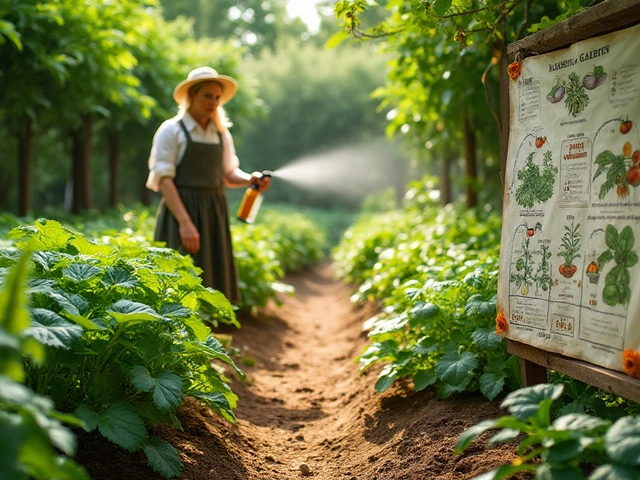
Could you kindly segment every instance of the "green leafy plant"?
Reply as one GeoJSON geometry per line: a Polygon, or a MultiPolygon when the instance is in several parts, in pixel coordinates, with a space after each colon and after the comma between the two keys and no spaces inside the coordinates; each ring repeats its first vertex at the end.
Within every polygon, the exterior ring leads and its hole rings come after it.
{"type": "Polygon", "coordinates": [[[601,174],[606,173],[605,179],[599,190],[598,198],[602,200],[610,190],[617,187],[617,193],[620,198],[624,198],[628,195],[629,189],[629,185],[627,181],[627,167],[624,154],[616,155],[609,150],[606,150],[599,153],[596,157],[595,162],[598,166],[593,178],[594,182],[601,174]]]}
{"type": "Polygon", "coordinates": [[[565,232],[561,240],[562,242],[561,249],[556,255],[564,259],[564,263],[559,268],[559,273],[567,278],[571,278],[577,270],[577,267],[573,263],[575,259],[581,257],[579,253],[582,237],[578,231],[580,226],[580,224],[575,225],[575,222],[572,222],[571,226],[564,225],[565,232]]]}
{"type": "Polygon", "coordinates": [[[553,194],[553,189],[558,171],[557,167],[554,166],[551,151],[546,151],[543,155],[542,173],[539,166],[532,161],[536,152],[531,152],[527,157],[525,165],[522,169],[517,172],[517,178],[521,182],[516,191],[515,197],[518,204],[526,208],[531,208],[537,203],[543,203],[549,200],[553,194]]]}
{"type": "Polygon", "coordinates": [[[179,475],[182,465],[177,450],[165,441],[148,435],[146,425],[170,421],[179,426],[175,412],[186,396],[195,397],[232,422],[237,398],[230,389],[220,367],[213,368],[211,361],[219,361],[233,368],[239,376],[243,376],[197,313],[201,308],[216,312],[216,317],[238,325],[231,306],[221,293],[204,287],[191,260],[170,249],[143,247],[126,239],[114,240],[115,245],[94,243],[54,221],[38,220],[32,225],[21,226],[9,232],[18,249],[0,250],[0,268],[4,269],[14,264],[21,249],[32,250],[33,275],[28,284],[32,324],[25,334],[45,346],[45,362],[26,362],[27,384],[37,393],[49,396],[61,411],[74,411],[90,430],[98,429],[103,436],[128,450],[144,450],[150,466],[167,478],[179,475]]]}
{"type": "Polygon", "coordinates": [[[515,283],[516,287],[521,289],[522,295],[527,295],[530,287],[533,283],[535,281],[533,273],[533,269],[535,264],[532,252],[529,247],[530,239],[529,237],[524,237],[521,245],[522,249],[522,253],[516,262],[515,268],[517,273],[512,273],[510,277],[510,282],[515,283]]]}
{"type": "Polygon", "coordinates": [[[605,277],[605,286],[603,292],[603,300],[607,305],[614,306],[620,304],[627,305],[629,302],[631,294],[629,269],[638,263],[638,256],[634,250],[635,239],[633,231],[629,226],[624,227],[620,233],[613,225],[607,225],[605,232],[605,242],[608,249],[600,254],[597,261],[600,270],[612,260],[614,260],[616,265],[609,271],[605,277]]]}
{"type": "Polygon", "coordinates": [[[540,262],[536,271],[535,277],[536,289],[540,288],[546,292],[551,288],[552,284],[552,279],[550,273],[550,266],[548,262],[552,255],[550,251],[549,252],[549,247],[545,245],[541,245],[540,253],[541,257],[540,262]]]}
{"type": "Polygon", "coordinates": [[[485,480],[498,480],[505,479],[518,472],[525,471],[535,472],[535,479],[585,479],[582,466],[600,464],[588,477],[592,480],[614,479],[629,480],[640,478],[640,416],[625,416],[612,423],[607,420],[581,413],[571,413],[552,420],[551,415],[552,403],[559,398],[563,390],[563,385],[542,384],[514,391],[506,397],[501,406],[508,409],[511,415],[494,420],[487,420],[466,430],[459,438],[454,451],[460,453],[467,449],[478,436],[489,430],[501,429],[488,440],[490,445],[514,441],[524,436],[518,447],[518,457],[512,464],[502,466],[477,478],[485,480]]]}
{"type": "Polygon", "coordinates": [[[76,448],[75,435],[63,425],[82,426],[82,422],[73,416],[56,411],[50,399],[37,394],[20,383],[24,380],[23,360],[26,355],[34,362],[42,361],[44,347],[25,334],[31,329],[27,303],[28,253],[22,255],[10,271],[5,271],[0,298],[0,462],[2,466],[0,473],[0,480],[25,480],[29,479],[46,480],[53,478],[72,480],[89,480],[87,473],[69,457],[74,456],[76,448]]]}
{"type": "Polygon", "coordinates": [[[565,104],[569,114],[575,117],[581,113],[589,105],[589,96],[587,95],[585,87],[581,79],[576,72],[571,72],[569,75],[569,82],[566,86],[565,104]]]}

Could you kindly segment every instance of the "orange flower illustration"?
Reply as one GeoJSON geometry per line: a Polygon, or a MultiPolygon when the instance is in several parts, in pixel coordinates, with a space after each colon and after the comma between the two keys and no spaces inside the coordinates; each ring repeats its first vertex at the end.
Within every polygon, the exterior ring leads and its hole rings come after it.
{"type": "Polygon", "coordinates": [[[517,60],[509,64],[507,68],[507,72],[509,76],[512,80],[515,80],[520,76],[522,68],[521,63],[517,60]]]}
{"type": "Polygon", "coordinates": [[[500,335],[504,334],[508,329],[508,324],[506,319],[502,312],[499,312],[496,318],[496,332],[499,336],[500,335]]]}
{"type": "Polygon", "coordinates": [[[623,353],[623,368],[626,373],[631,376],[635,378],[640,378],[640,352],[630,349],[626,349],[623,353]]]}

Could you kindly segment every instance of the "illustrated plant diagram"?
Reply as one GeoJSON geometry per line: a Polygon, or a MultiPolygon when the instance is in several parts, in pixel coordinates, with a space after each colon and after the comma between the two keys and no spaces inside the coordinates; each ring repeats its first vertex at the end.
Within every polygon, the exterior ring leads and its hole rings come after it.
{"type": "Polygon", "coordinates": [[[550,199],[552,195],[558,168],[553,165],[551,151],[549,150],[543,154],[543,161],[542,168],[533,162],[534,152],[530,153],[527,157],[525,165],[522,169],[517,172],[517,178],[521,182],[516,191],[516,202],[523,207],[527,208],[531,208],[537,203],[543,203],[550,199]]]}
{"type": "Polygon", "coordinates": [[[566,278],[571,278],[577,270],[577,267],[573,263],[576,258],[580,257],[579,251],[581,243],[581,236],[578,231],[580,224],[575,225],[573,221],[571,226],[564,225],[565,232],[562,238],[562,243],[561,250],[556,254],[560,257],[564,259],[564,263],[559,268],[559,273],[566,278]]]}
{"type": "Polygon", "coordinates": [[[532,251],[530,248],[530,242],[532,234],[530,236],[529,231],[534,229],[528,229],[527,234],[523,239],[521,246],[523,250],[515,265],[517,273],[511,274],[510,281],[516,284],[516,287],[521,289],[522,295],[527,295],[530,287],[534,284],[536,285],[536,293],[540,288],[544,291],[548,291],[552,285],[549,260],[552,256],[547,245],[542,245],[540,251],[532,251]],[[541,259],[534,274],[534,268],[536,263],[533,256],[535,254],[541,254],[541,259]]]}
{"type": "MultiPolygon", "coordinates": [[[[616,188],[616,193],[620,199],[625,199],[628,195],[630,186],[636,187],[640,186],[640,150],[634,150],[631,142],[625,142],[623,146],[621,154],[616,154],[609,150],[602,151],[596,157],[595,163],[598,166],[593,178],[594,182],[601,175],[605,174],[605,179],[600,188],[598,195],[598,199],[604,199],[607,194],[611,189],[616,188]]],[[[621,120],[620,131],[623,135],[629,132],[632,127],[633,123],[627,120],[621,120]]]]}
{"type": "Polygon", "coordinates": [[[605,284],[603,292],[603,299],[604,303],[610,306],[615,306],[619,304],[625,305],[629,303],[631,294],[629,269],[638,263],[638,254],[634,251],[635,237],[633,231],[630,226],[625,226],[620,233],[614,226],[609,224],[606,228],[605,233],[605,242],[608,249],[601,253],[597,261],[600,272],[612,259],[616,265],[605,275],[605,284]]]}
{"type": "Polygon", "coordinates": [[[536,271],[535,279],[537,288],[541,288],[545,292],[551,288],[552,284],[552,279],[550,273],[550,266],[549,262],[548,262],[552,255],[550,251],[548,246],[542,245],[540,250],[541,258],[540,262],[536,271]]]}
{"type": "Polygon", "coordinates": [[[570,73],[567,82],[557,77],[556,82],[546,97],[546,100],[553,104],[560,102],[564,97],[565,105],[570,115],[575,117],[581,113],[589,104],[589,97],[586,90],[593,90],[603,84],[607,77],[607,74],[602,66],[594,66],[593,71],[587,74],[581,79],[575,71],[570,73]]]}

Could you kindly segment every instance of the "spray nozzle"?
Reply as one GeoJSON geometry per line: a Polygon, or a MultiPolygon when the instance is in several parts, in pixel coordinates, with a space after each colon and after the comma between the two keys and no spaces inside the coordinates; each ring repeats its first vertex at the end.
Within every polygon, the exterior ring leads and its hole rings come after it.
{"type": "Polygon", "coordinates": [[[274,172],[270,170],[264,170],[260,173],[262,173],[262,176],[267,177],[272,177],[274,174],[274,172]]]}

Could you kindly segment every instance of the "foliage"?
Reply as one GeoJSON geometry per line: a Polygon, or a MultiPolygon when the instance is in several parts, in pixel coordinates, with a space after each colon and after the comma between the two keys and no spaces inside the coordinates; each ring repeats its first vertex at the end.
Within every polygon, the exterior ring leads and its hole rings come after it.
{"type": "Polygon", "coordinates": [[[27,301],[27,282],[29,253],[20,256],[12,269],[6,273],[0,293],[0,456],[2,466],[0,480],[24,480],[28,479],[45,480],[53,478],[72,480],[84,480],[89,478],[85,470],[66,456],[74,456],[76,448],[75,437],[62,423],[78,426],[83,425],[76,417],[55,411],[51,400],[34,392],[20,383],[24,380],[23,357],[29,356],[32,362],[42,362],[43,347],[27,334],[31,329],[27,301]]]}
{"type": "MultiPolygon", "coordinates": [[[[26,334],[45,346],[46,360],[40,364],[27,362],[27,383],[36,393],[48,395],[62,411],[74,411],[90,430],[98,429],[102,435],[127,450],[144,450],[150,465],[166,478],[180,474],[181,464],[177,450],[162,440],[148,436],[146,425],[170,421],[179,424],[174,413],[187,395],[197,398],[228,420],[233,420],[237,397],[230,389],[220,368],[211,366],[212,359],[229,365],[242,377],[218,340],[214,338],[197,313],[201,308],[215,313],[217,318],[237,325],[233,311],[224,296],[203,286],[190,259],[168,249],[144,247],[123,237],[113,239],[109,245],[92,242],[54,221],[40,220],[33,224],[18,227],[9,233],[19,250],[33,250],[33,275],[29,282],[31,325],[26,334]]],[[[16,262],[19,251],[8,249],[0,253],[0,266],[3,272],[16,262]]]]}
{"type": "Polygon", "coordinates": [[[340,275],[350,282],[360,285],[354,300],[384,300],[383,312],[364,323],[372,342],[359,357],[362,371],[377,363],[384,363],[376,384],[376,390],[383,391],[399,378],[411,377],[417,391],[433,384],[443,398],[456,392],[480,390],[487,398],[494,399],[507,385],[514,389],[518,384],[519,372],[516,360],[507,354],[505,344],[494,330],[496,309],[497,271],[500,219],[497,215],[451,206],[439,208],[415,190],[411,199],[402,210],[372,217],[364,217],[345,233],[345,238],[333,254],[340,275]]]}
{"type": "Polygon", "coordinates": [[[484,480],[504,479],[517,472],[524,471],[536,472],[536,478],[547,478],[580,479],[585,477],[581,467],[595,463],[599,465],[588,477],[593,480],[615,479],[628,480],[640,477],[640,417],[634,416],[623,417],[614,422],[581,413],[569,413],[552,421],[551,413],[552,403],[561,396],[563,385],[542,384],[511,392],[502,403],[502,408],[508,408],[511,415],[504,416],[496,420],[486,420],[464,432],[457,441],[455,450],[457,454],[468,448],[474,439],[488,430],[501,429],[488,440],[490,445],[513,441],[525,436],[520,442],[518,450],[519,457],[510,465],[501,466],[482,476],[484,480]]]}
{"type": "Polygon", "coordinates": [[[527,157],[525,165],[522,169],[517,172],[517,178],[521,182],[516,191],[516,202],[520,205],[526,208],[531,208],[537,203],[543,203],[550,199],[553,194],[555,181],[558,168],[553,164],[551,151],[546,151],[543,156],[542,172],[538,165],[533,162],[535,152],[531,152],[527,157]]]}
{"type": "Polygon", "coordinates": [[[534,276],[533,269],[534,263],[532,251],[529,247],[530,241],[530,237],[524,237],[522,240],[522,253],[516,262],[516,273],[512,273],[510,277],[510,282],[515,283],[517,288],[522,288],[522,292],[525,296],[528,291],[529,286],[531,286],[534,280],[534,276]]]}
{"type": "Polygon", "coordinates": [[[628,305],[631,294],[629,269],[638,263],[638,255],[634,250],[635,239],[633,231],[630,226],[625,226],[620,233],[613,225],[609,224],[606,228],[605,233],[605,242],[608,249],[601,253],[598,259],[598,265],[600,272],[607,263],[614,259],[616,265],[605,275],[605,286],[603,292],[603,300],[607,305],[614,306],[618,304],[628,305]]]}
{"type": "Polygon", "coordinates": [[[627,167],[624,155],[616,155],[609,150],[606,150],[599,153],[596,158],[595,162],[598,167],[594,175],[593,180],[597,179],[600,175],[606,172],[606,176],[605,180],[601,186],[597,197],[602,200],[610,190],[617,186],[624,185],[628,192],[627,172],[627,167]]]}
{"type": "Polygon", "coordinates": [[[556,254],[560,257],[563,258],[565,267],[572,267],[574,259],[582,256],[579,253],[582,237],[578,231],[580,226],[580,224],[575,225],[575,222],[572,222],[571,226],[564,225],[565,232],[561,240],[561,250],[556,254]]]}
{"type": "Polygon", "coordinates": [[[572,72],[569,75],[569,82],[566,86],[565,104],[568,111],[574,118],[581,113],[589,104],[589,98],[586,92],[586,90],[581,79],[576,72],[572,72]]]}

